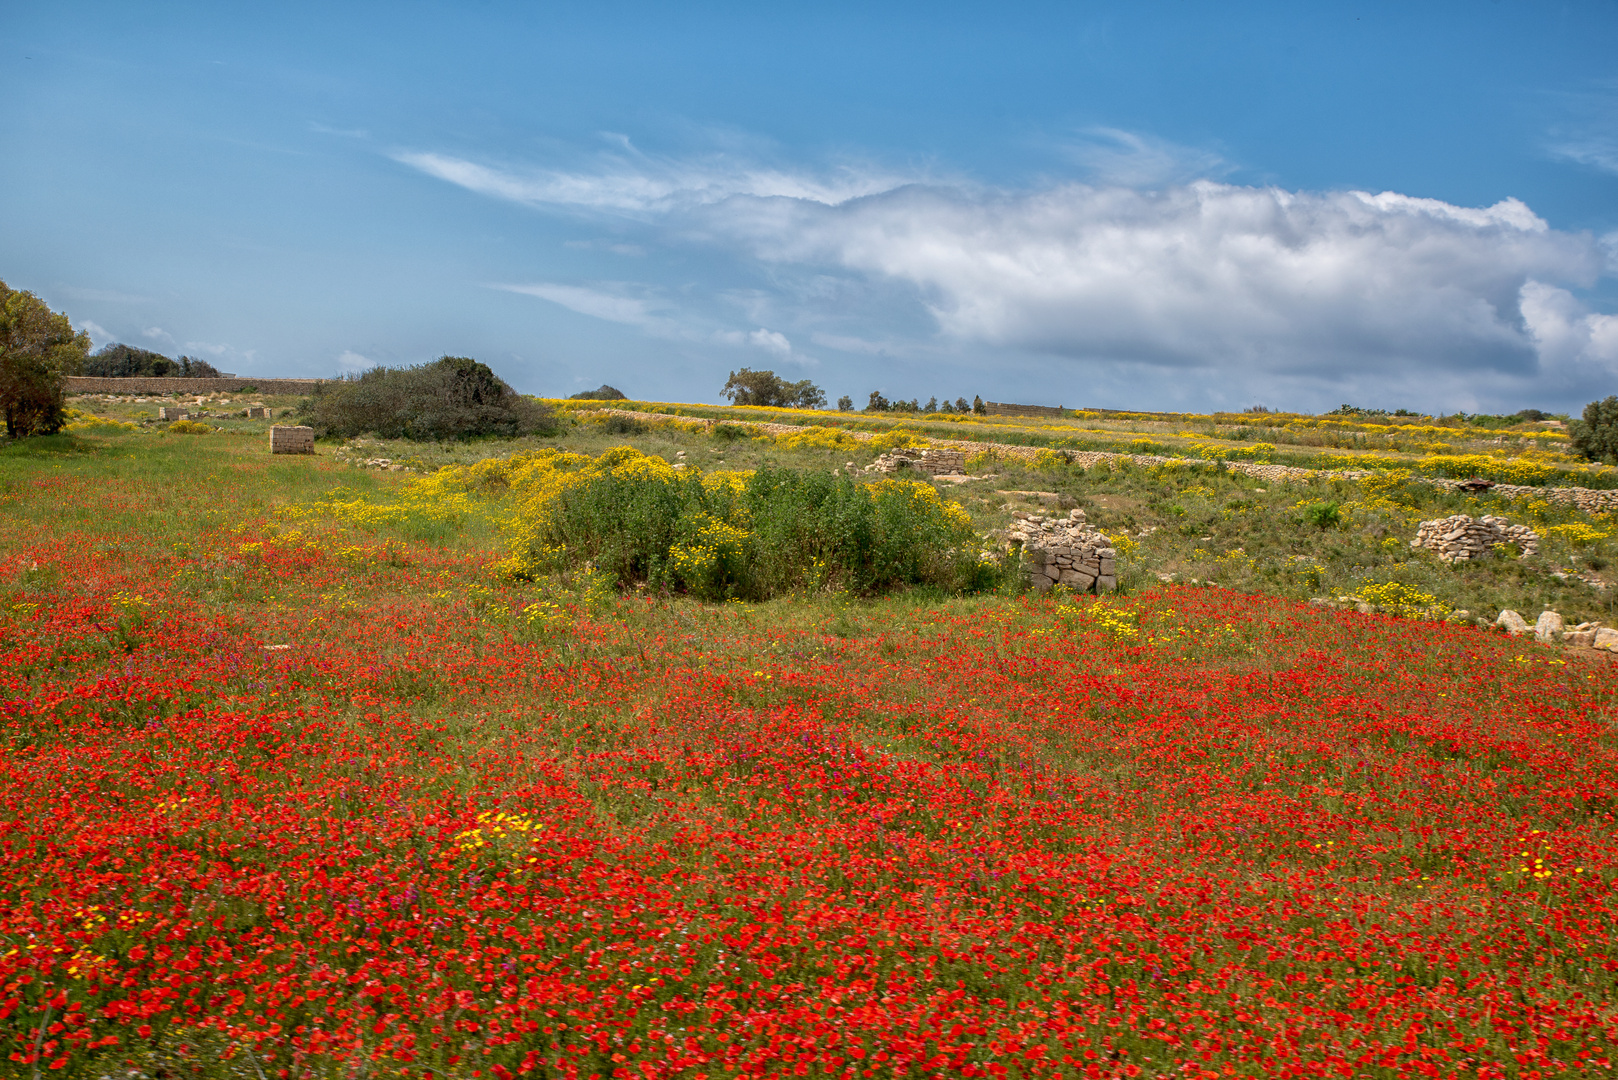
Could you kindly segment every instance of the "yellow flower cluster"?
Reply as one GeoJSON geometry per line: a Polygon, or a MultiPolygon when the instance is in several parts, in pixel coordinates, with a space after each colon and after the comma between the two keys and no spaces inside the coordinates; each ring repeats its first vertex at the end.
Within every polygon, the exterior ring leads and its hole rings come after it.
{"type": "Polygon", "coordinates": [[[1589,545],[1608,538],[1611,534],[1584,523],[1575,522],[1545,527],[1543,531],[1547,536],[1561,539],[1573,545],[1589,545]]]}
{"type": "Polygon", "coordinates": [[[529,834],[542,830],[540,826],[530,819],[515,815],[492,811],[485,811],[476,816],[477,826],[456,835],[454,841],[463,852],[471,853],[499,841],[527,838],[529,834]]]}
{"type": "Polygon", "coordinates": [[[1372,583],[1361,586],[1358,591],[1358,599],[1392,613],[1406,617],[1416,617],[1428,613],[1435,608],[1447,611],[1445,607],[1439,604],[1435,596],[1421,591],[1415,587],[1394,581],[1383,583],[1372,583]]]}

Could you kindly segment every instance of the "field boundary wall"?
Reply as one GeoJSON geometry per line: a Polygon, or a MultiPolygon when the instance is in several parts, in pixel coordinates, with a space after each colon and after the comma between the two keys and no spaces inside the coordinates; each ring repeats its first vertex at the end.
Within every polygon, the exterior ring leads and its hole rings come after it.
{"type": "MultiPolygon", "coordinates": [[[[1100,451],[1073,451],[975,441],[928,438],[929,446],[955,448],[970,453],[992,452],[1000,456],[1032,462],[1041,454],[1056,454],[1087,469],[1101,463],[1126,463],[1142,467],[1208,465],[1209,461],[1198,458],[1176,458],[1157,455],[1137,455],[1100,451]]],[[[1536,498],[1569,505],[1589,514],[1618,511],[1618,490],[1495,484],[1491,491],[1509,498],[1536,498]]],[[[1307,482],[1317,479],[1359,479],[1373,474],[1368,470],[1329,471],[1254,462],[1225,462],[1225,469],[1268,482],[1307,482]]],[[[677,420],[711,427],[716,423],[731,423],[771,435],[786,435],[804,432],[805,426],[743,421],[727,421],[627,410],[581,410],[581,414],[627,416],[655,422],[677,420]]],[[[1454,491],[1463,481],[1441,478],[1416,478],[1421,482],[1454,491]]],[[[842,432],[861,442],[875,437],[872,433],[846,430],[842,432]]]]}
{"type": "Polygon", "coordinates": [[[240,377],[195,378],[173,377],[108,377],[70,376],[65,378],[66,390],[69,394],[97,393],[135,394],[201,393],[227,391],[238,392],[251,388],[261,394],[283,394],[306,395],[312,393],[315,387],[326,380],[240,377]]]}

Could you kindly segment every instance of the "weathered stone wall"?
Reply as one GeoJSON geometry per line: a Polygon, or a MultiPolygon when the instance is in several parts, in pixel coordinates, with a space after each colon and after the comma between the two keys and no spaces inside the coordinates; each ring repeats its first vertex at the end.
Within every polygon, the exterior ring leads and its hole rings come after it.
{"type": "Polygon", "coordinates": [[[314,454],[314,428],[306,426],[275,426],[270,429],[270,449],[272,454],[314,454]]]}
{"type": "Polygon", "coordinates": [[[1063,407],[1056,407],[990,402],[984,402],[987,415],[994,416],[1038,417],[1062,417],[1066,411],[1063,407]]]}
{"type": "Polygon", "coordinates": [[[140,377],[123,378],[72,376],[65,379],[68,394],[95,393],[136,394],[154,394],[238,392],[250,388],[264,394],[287,394],[306,395],[312,393],[315,386],[326,380],[312,379],[283,379],[246,377],[192,378],[140,377]]]}
{"type": "Polygon", "coordinates": [[[964,474],[965,452],[956,449],[912,448],[901,448],[881,456],[865,470],[891,474],[907,469],[915,469],[932,476],[959,475],[964,474]]]}
{"type": "Polygon", "coordinates": [[[1470,561],[1490,555],[1497,544],[1510,544],[1516,546],[1524,557],[1538,553],[1539,535],[1527,526],[1511,524],[1504,518],[1488,514],[1478,519],[1465,514],[1420,522],[1416,537],[1409,544],[1414,549],[1424,548],[1435,552],[1443,562],[1470,561]]]}
{"type": "Polygon", "coordinates": [[[1033,589],[1042,593],[1060,584],[1080,592],[1105,592],[1117,589],[1116,553],[1111,540],[1088,524],[1084,511],[1075,509],[1065,518],[1051,518],[1019,512],[1015,516],[1016,520],[1005,535],[1009,550],[1021,552],[1024,574],[1033,589]]]}

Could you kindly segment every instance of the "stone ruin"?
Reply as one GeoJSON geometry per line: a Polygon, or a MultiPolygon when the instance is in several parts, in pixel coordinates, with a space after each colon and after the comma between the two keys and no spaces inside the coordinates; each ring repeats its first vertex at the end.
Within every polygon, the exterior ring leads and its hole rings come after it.
{"type": "Polygon", "coordinates": [[[949,475],[962,475],[965,471],[965,452],[957,449],[904,447],[881,455],[864,471],[891,474],[908,469],[915,469],[932,476],[949,475]]]}
{"type": "Polygon", "coordinates": [[[314,428],[307,426],[272,426],[270,430],[270,449],[272,454],[314,454],[314,428]]]}
{"type": "Polygon", "coordinates": [[[1021,550],[1025,575],[1034,591],[1043,592],[1059,584],[1081,592],[1110,592],[1117,588],[1116,553],[1111,540],[1087,523],[1085,511],[1074,509],[1064,518],[1052,518],[1020,512],[1014,515],[1016,519],[1006,532],[1006,544],[1011,551],[1021,550]]]}
{"type": "Polygon", "coordinates": [[[1524,557],[1537,554],[1540,536],[1526,525],[1510,525],[1503,517],[1487,515],[1477,519],[1463,514],[1445,518],[1421,522],[1415,539],[1410,542],[1411,549],[1425,548],[1436,552],[1440,560],[1449,563],[1474,560],[1491,554],[1496,544],[1510,544],[1516,546],[1524,557]]]}
{"type": "Polygon", "coordinates": [[[177,421],[191,419],[191,414],[189,410],[176,407],[160,407],[158,411],[158,420],[163,421],[177,421]]]}
{"type": "Polygon", "coordinates": [[[1559,643],[1594,648],[1618,653],[1618,629],[1606,627],[1600,622],[1587,622],[1568,626],[1560,613],[1550,610],[1542,611],[1534,623],[1530,624],[1516,611],[1508,609],[1501,611],[1494,624],[1498,628],[1513,636],[1533,635],[1536,640],[1545,644],[1559,643]]]}
{"type": "Polygon", "coordinates": [[[272,418],[272,411],[268,408],[261,406],[251,406],[244,409],[243,416],[249,419],[268,419],[272,418]]]}

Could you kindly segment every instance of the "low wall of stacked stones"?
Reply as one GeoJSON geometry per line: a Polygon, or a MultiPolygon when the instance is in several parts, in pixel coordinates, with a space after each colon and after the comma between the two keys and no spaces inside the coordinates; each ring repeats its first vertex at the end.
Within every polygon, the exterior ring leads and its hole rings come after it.
{"type": "Polygon", "coordinates": [[[991,416],[1036,417],[1062,417],[1066,411],[1063,407],[1054,407],[991,402],[984,402],[986,414],[991,416]]]}
{"type": "MultiPolygon", "coordinates": [[[[1207,465],[1203,459],[1165,457],[1160,455],[1136,455],[1113,452],[1062,450],[966,440],[928,438],[928,446],[960,449],[968,455],[988,451],[999,456],[1032,462],[1042,453],[1054,452],[1085,468],[1122,463],[1142,467],[1207,465]]],[[[1495,484],[1490,491],[1508,498],[1537,498],[1573,506],[1586,513],[1618,511],[1618,490],[1495,484]]],[[[1360,479],[1372,475],[1372,470],[1321,470],[1253,462],[1225,462],[1225,467],[1230,471],[1268,482],[1308,482],[1319,479],[1360,479]]],[[[676,420],[713,425],[717,420],[624,410],[594,410],[599,413],[624,415],[653,421],[676,420]]],[[[802,432],[805,426],[740,421],[744,425],[769,435],[784,435],[802,432]]],[[[1464,481],[1418,478],[1423,482],[1455,491],[1464,481]]],[[[871,432],[845,431],[848,435],[862,441],[875,437],[871,432]]]]}
{"type": "Polygon", "coordinates": [[[183,393],[194,394],[253,390],[263,394],[282,394],[305,395],[312,393],[315,386],[326,380],[312,379],[264,379],[247,377],[191,378],[145,377],[115,378],[72,376],[65,379],[68,394],[101,393],[150,395],[183,393]]]}

